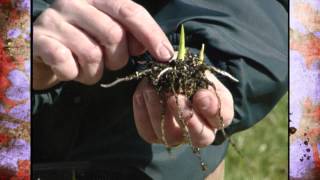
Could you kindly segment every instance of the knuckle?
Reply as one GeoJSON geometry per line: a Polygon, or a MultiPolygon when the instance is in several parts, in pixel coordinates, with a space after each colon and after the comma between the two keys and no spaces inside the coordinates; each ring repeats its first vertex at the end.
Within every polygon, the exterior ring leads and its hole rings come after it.
{"type": "Polygon", "coordinates": [[[124,40],[125,36],[125,31],[119,26],[114,26],[105,34],[107,34],[106,39],[106,43],[111,44],[117,44],[124,40]]]}
{"type": "Polygon", "coordinates": [[[58,11],[63,11],[67,9],[71,9],[69,8],[72,7],[76,4],[78,4],[73,0],[55,0],[53,4],[52,3],[52,7],[55,7],[53,8],[60,10],[58,11]]]}
{"type": "Polygon", "coordinates": [[[54,47],[56,48],[53,48],[52,52],[52,56],[53,56],[57,64],[58,63],[62,63],[64,61],[63,59],[67,57],[70,57],[70,53],[67,49],[58,47],[54,47]]]}
{"type": "Polygon", "coordinates": [[[43,12],[37,19],[35,23],[43,25],[49,25],[56,21],[57,19],[58,14],[57,13],[54,9],[50,8],[49,8],[43,12]]]}
{"type": "Polygon", "coordinates": [[[78,18],[77,13],[83,11],[83,3],[79,3],[78,1],[74,0],[56,0],[52,5],[51,7],[57,11],[64,19],[70,22],[75,21],[73,20],[78,18]]]}
{"type": "Polygon", "coordinates": [[[66,57],[70,57],[70,53],[67,49],[55,46],[52,46],[45,50],[45,54],[50,57],[51,57],[52,61],[52,65],[57,65],[63,63],[64,63],[64,62],[66,58],[66,57]]]}
{"type": "Polygon", "coordinates": [[[85,53],[82,55],[85,57],[86,61],[86,63],[91,64],[91,63],[95,64],[96,62],[96,64],[101,62],[102,60],[102,52],[100,48],[98,47],[94,47],[90,48],[86,48],[86,50],[81,52],[85,53]]]}
{"type": "Polygon", "coordinates": [[[70,52],[65,48],[57,47],[53,49],[52,53],[57,57],[64,57],[69,56],[70,52]]]}
{"type": "Polygon", "coordinates": [[[145,12],[147,11],[140,5],[130,1],[126,1],[128,2],[122,4],[119,9],[119,15],[124,18],[128,18],[133,17],[140,13],[145,12]]]}

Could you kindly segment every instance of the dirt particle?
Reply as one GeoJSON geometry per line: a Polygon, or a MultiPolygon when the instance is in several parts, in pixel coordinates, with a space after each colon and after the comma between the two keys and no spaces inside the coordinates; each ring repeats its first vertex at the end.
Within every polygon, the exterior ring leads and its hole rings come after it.
{"type": "Polygon", "coordinates": [[[294,134],[297,130],[295,127],[290,127],[289,129],[289,133],[290,135],[294,134]]]}

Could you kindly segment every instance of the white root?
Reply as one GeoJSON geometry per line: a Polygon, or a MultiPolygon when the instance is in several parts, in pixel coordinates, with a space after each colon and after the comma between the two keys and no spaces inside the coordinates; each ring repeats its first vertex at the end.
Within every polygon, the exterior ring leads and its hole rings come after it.
{"type": "Polygon", "coordinates": [[[116,85],[121,82],[128,81],[130,81],[130,79],[126,77],[124,78],[119,78],[111,83],[107,84],[100,84],[100,86],[104,88],[108,88],[116,85]]]}
{"type": "Polygon", "coordinates": [[[164,74],[168,71],[172,71],[173,68],[172,67],[168,67],[166,68],[159,73],[157,77],[157,81],[159,81],[159,80],[163,74],[164,74]]]}
{"type": "Polygon", "coordinates": [[[135,72],[137,73],[130,76],[127,76],[123,78],[119,78],[111,83],[107,84],[100,84],[100,86],[104,88],[108,88],[116,85],[119,83],[127,81],[130,81],[134,79],[139,79],[143,77],[152,71],[150,70],[152,69],[149,69],[145,70],[141,72],[135,72]]]}
{"type": "Polygon", "coordinates": [[[240,81],[233,76],[227,72],[219,69],[215,67],[211,66],[210,65],[210,69],[217,73],[227,77],[236,82],[238,82],[240,81]]]}

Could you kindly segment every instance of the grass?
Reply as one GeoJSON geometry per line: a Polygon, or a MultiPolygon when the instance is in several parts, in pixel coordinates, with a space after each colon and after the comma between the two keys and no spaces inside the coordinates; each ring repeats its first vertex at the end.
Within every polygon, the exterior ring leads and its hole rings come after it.
{"type": "Polygon", "coordinates": [[[273,110],[260,122],[253,127],[245,131],[236,134],[232,136],[232,139],[245,157],[243,161],[233,148],[234,147],[229,146],[228,153],[226,158],[225,175],[225,180],[283,180],[288,179],[288,95],[285,95],[273,110]]]}

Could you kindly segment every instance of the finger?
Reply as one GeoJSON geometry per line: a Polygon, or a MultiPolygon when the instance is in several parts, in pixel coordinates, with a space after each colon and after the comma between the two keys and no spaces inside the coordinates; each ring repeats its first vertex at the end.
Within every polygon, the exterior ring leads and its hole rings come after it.
{"type": "MultiPolygon", "coordinates": [[[[162,130],[161,123],[162,119],[162,114],[164,111],[163,106],[160,102],[160,99],[158,95],[155,90],[147,88],[144,91],[144,98],[145,100],[148,113],[153,129],[158,138],[159,139],[163,140],[163,136],[165,138],[167,145],[172,146],[179,144],[184,141],[183,140],[182,132],[179,125],[178,124],[174,119],[171,113],[169,112],[164,114],[164,126],[162,130]],[[161,131],[163,130],[164,132],[161,131]]],[[[164,143],[166,142],[161,142],[164,143]]]]}
{"type": "Polygon", "coordinates": [[[164,129],[163,127],[164,133],[164,135],[166,139],[169,146],[175,146],[180,144],[183,143],[184,139],[183,138],[183,134],[179,125],[170,111],[171,110],[167,110],[165,114],[164,129]]]}
{"type": "Polygon", "coordinates": [[[101,0],[88,1],[95,7],[108,14],[125,26],[135,38],[141,42],[155,58],[161,61],[168,61],[173,55],[174,51],[172,46],[164,33],[159,26],[148,12],[141,6],[132,1],[128,0],[109,1],[101,0]]]}
{"type": "Polygon", "coordinates": [[[66,14],[65,16],[68,22],[73,24],[87,32],[99,42],[105,49],[105,64],[108,69],[115,70],[119,69],[126,65],[128,61],[128,51],[126,35],[125,31],[120,24],[115,21],[109,16],[98,10],[92,6],[85,2],[72,1],[68,2],[62,1],[58,1],[58,3],[55,3],[55,7],[66,14]],[[71,12],[70,7],[69,3],[73,9],[71,12]],[[65,6],[67,2],[69,6],[65,6]],[[68,10],[63,10],[68,7],[68,10]]]}
{"type": "Polygon", "coordinates": [[[199,115],[209,123],[212,129],[216,128],[220,128],[222,124],[221,123],[220,121],[218,112],[220,108],[219,107],[219,102],[217,98],[213,92],[209,90],[202,89],[197,92],[196,93],[193,97],[192,102],[194,108],[199,115]]]}
{"type": "Polygon", "coordinates": [[[77,40],[73,38],[68,38],[70,42],[64,42],[72,51],[76,56],[77,58],[77,62],[79,63],[80,67],[80,71],[79,76],[75,79],[78,81],[84,83],[88,85],[91,85],[95,83],[100,80],[101,77],[103,72],[103,54],[98,44],[83,32],[80,30],[66,23],[64,28],[65,36],[70,37],[68,36],[73,36],[77,37],[77,40]]]}
{"type": "Polygon", "coordinates": [[[230,125],[234,116],[234,103],[232,95],[230,91],[215,77],[212,73],[206,72],[206,77],[213,83],[213,87],[211,86],[208,88],[211,92],[216,98],[217,99],[219,98],[221,102],[221,108],[220,113],[224,123],[224,127],[226,127],[230,125]]]}
{"type": "Polygon", "coordinates": [[[42,61],[50,67],[59,80],[64,81],[71,80],[75,79],[78,75],[79,72],[78,69],[75,59],[74,59],[70,50],[58,41],[52,38],[42,35],[39,34],[37,30],[34,30],[33,47],[34,56],[38,56],[41,57],[42,61]]]}
{"type": "MultiPolygon", "coordinates": [[[[151,125],[151,129],[150,126],[148,131],[152,131],[156,136],[157,138],[157,142],[162,141],[164,135],[166,141],[168,144],[166,145],[173,146],[179,144],[183,142],[183,138],[180,127],[176,121],[174,120],[173,115],[169,112],[171,111],[165,111],[163,108],[164,105],[160,103],[160,98],[152,86],[150,86],[146,80],[143,80],[139,85],[137,92],[141,91],[143,93],[146,111],[148,111],[143,115],[145,120],[150,122],[144,122],[149,125],[147,126],[151,125]],[[161,122],[162,120],[162,113],[166,113],[164,115],[164,126],[163,128],[164,132],[162,132],[161,122]],[[146,120],[147,118],[148,116],[148,120],[146,120]]],[[[149,136],[152,136],[151,132],[148,132],[149,136]]],[[[163,143],[165,142],[160,142],[163,143]]]]}
{"type": "Polygon", "coordinates": [[[140,136],[143,139],[147,142],[151,144],[152,143],[159,143],[158,137],[157,136],[154,131],[150,121],[149,118],[148,114],[142,93],[141,91],[137,89],[133,97],[133,105],[134,119],[137,130],[140,136]]]}
{"type": "Polygon", "coordinates": [[[129,34],[127,34],[128,44],[129,54],[132,56],[137,56],[142,54],[145,53],[146,49],[133,35],[129,34]]]}
{"type": "Polygon", "coordinates": [[[76,58],[80,66],[80,70],[79,75],[76,80],[86,84],[92,84],[96,82],[101,78],[103,69],[102,52],[98,44],[91,38],[79,29],[68,23],[64,21],[56,11],[49,8],[49,9],[45,11],[37,21],[38,25],[42,27],[46,27],[46,30],[43,30],[44,34],[53,38],[57,40],[63,44],[72,51],[76,58]]]}
{"type": "Polygon", "coordinates": [[[161,130],[161,121],[163,109],[162,105],[160,102],[160,98],[157,93],[153,88],[152,86],[147,83],[147,80],[144,84],[143,89],[143,94],[147,109],[147,110],[151,123],[156,135],[157,135],[158,139],[161,139],[162,135],[161,130]]]}
{"type": "MultiPolygon", "coordinates": [[[[117,70],[123,68],[128,62],[129,56],[128,52],[128,48],[127,41],[125,37],[124,32],[120,32],[118,33],[123,33],[123,35],[121,39],[118,44],[110,45],[109,46],[107,45],[105,46],[106,52],[105,50],[106,57],[105,66],[110,70],[117,70]]],[[[122,29],[121,31],[123,31],[122,29]]]]}
{"type": "Polygon", "coordinates": [[[179,116],[186,121],[187,121],[193,116],[193,112],[191,103],[190,102],[185,96],[181,95],[177,95],[177,99],[174,95],[169,95],[167,99],[167,103],[168,107],[172,113],[177,119],[179,116]]]}
{"type": "Polygon", "coordinates": [[[193,145],[199,147],[203,147],[208,145],[212,143],[215,137],[214,131],[211,128],[206,122],[202,120],[200,116],[193,112],[190,103],[186,97],[182,95],[178,96],[178,105],[174,96],[169,97],[167,102],[172,115],[173,113],[178,122],[180,121],[184,121],[187,127],[193,145]]]}
{"type": "Polygon", "coordinates": [[[195,112],[193,117],[189,120],[187,125],[189,130],[192,142],[194,146],[199,147],[205,147],[213,143],[217,129],[213,129],[207,124],[205,120],[204,120],[196,113],[195,112]]]}

